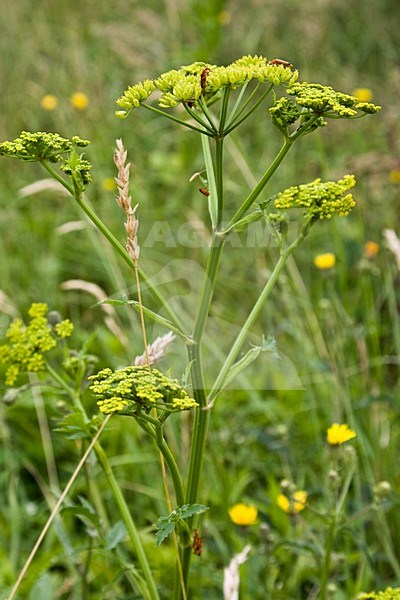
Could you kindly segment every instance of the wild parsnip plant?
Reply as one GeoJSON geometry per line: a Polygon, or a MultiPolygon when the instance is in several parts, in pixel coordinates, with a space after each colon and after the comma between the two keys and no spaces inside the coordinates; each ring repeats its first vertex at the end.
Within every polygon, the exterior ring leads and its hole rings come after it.
{"type": "MultiPolygon", "coordinates": [[[[209,426],[213,412],[228,394],[227,387],[244,373],[247,367],[265,353],[277,352],[272,337],[267,337],[257,346],[246,346],[253,327],[260,316],[279,277],[295,250],[318,222],[348,215],[355,205],[351,191],[355,184],[354,176],[346,173],[337,181],[300,182],[275,195],[268,195],[266,187],[294,145],[305,143],[303,138],[339,119],[350,121],[378,112],[380,107],[323,85],[298,81],[298,72],[288,61],[257,56],[244,56],[226,67],[197,62],[130,86],[117,101],[117,118],[138,117],[137,110],[145,109],[184,128],[202,144],[205,168],[199,175],[202,195],[207,198],[211,239],[204,267],[204,275],[194,321],[189,327],[148,273],[141,268],[139,213],[141,204],[132,203],[129,188],[130,167],[122,141],[118,140],[114,158],[117,168],[118,204],[125,214],[126,245],[122,245],[85,199],[86,190],[91,182],[90,163],[79,150],[90,143],[77,137],[67,139],[56,133],[22,132],[16,140],[0,143],[0,154],[25,161],[36,161],[69,192],[73,199],[110,243],[118,256],[132,269],[137,292],[135,299],[107,300],[110,304],[131,306],[139,312],[144,351],[134,364],[114,370],[108,367],[93,375],[87,348],[73,355],[65,346],[63,359],[56,366],[42,357],[43,351],[54,351],[39,340],[53,338],[52,325],[44,318],[45,306],[41,304],[41,332],[46,336],[32,339],[30,323],[24,328],[21,321],[12,324],[7,334],[8,341],[0,349],[0,358],[7,366],[6,382],[13,386],[24,372],[43,372],[71,402],[72,412],[63,419],[62,430],[88,443],[100,426],[101,416],[87,416],[82,397],[88,385],[102,415],[117,425],[118,416],[131,416],[160,452],[160,477],[164,480],[166,512],[154,523],[155,543],[159,547],[170,535],[173,551],[169,568],[176,571],[174,579],[167,582],[158,580],[156,547],[149,561],[139,529],[144,524],[127,503],[100,442],[94,443],[94,452],[107,480],[127,531],[136,563],[134,567],[126,569],[126,579],[138,595],[146,599],[206,597],[191,584],[191,558],[202,553],[201,516],[204,512],[212,523],[212,508],[202,503],[202,478],[209,426]],[[220,272],[221,258],[233,234],[244,231],[258,222],[264,223],[278,250],[278,258],[226,356],[222,357],[216,378],[211,382],[204,368],[204,337],[220,272]],[[246,197],[237,199],[225,193],[225,142],[229,135],[238,130],[250,118],[257,119],[268,141],[268,125],[280,131],[282,145],[258,182],[246,197]],[[187,468],[183,467],[166,433],[168,423],[186,411],[194,415],[187,468]],[[179,381],[153,367],[174,338],[181,340],[187,348],[187,363],[181,366],[185,381],[179,381]],[[146,326],[151,320],[165,328],[165,335],[151,344],[147,341],[146,326]],[[144,295],[158,305],[158,311],[147,308],[144,295]]],[[[333,551],[342,510],[354,473],[354,462],[349,459],[345,467],[329,470],[333,489],[329,511],[322,520],[327,524],[326,545],[319,550],[320,577],[314,583],[312,597],[328,598],[333,551]]],[[[282,486],[277,507],[296,520],[308,503],[306,492],[289,484],[282,486]]],[[[236,598],[239,566],[246,562],[250,549],[246,547],[226,571],[225,598],[236,598]]],[[[230,508],[231,519],[239,526],[247,527],[257,520],[257,508],[243,504],[230,508]]],[[[343,424],[335,424],[328,434],[329,445],[340,445],[356,435],[343,424]]],[[[266,588],[271,598],[279,597],[271,567],[266,588]]],[[[53,330],[63,338],[68,324],[62,321],[53,330]]],[[[16,595],[21,578],[11,592],[10,600],[16,595]]]]}

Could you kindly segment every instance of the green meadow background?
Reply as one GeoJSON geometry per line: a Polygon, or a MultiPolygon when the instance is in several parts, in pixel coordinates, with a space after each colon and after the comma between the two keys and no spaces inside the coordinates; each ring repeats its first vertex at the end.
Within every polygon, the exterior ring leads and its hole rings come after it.
{"type": "MultiPolygon", "coordinates": [[[[270,184],[269,193],[320,177],[331,180],[353,172],[358,182],[354,195],[358,205],[348,218],[319,224],[288,265],[254,331],[255,343],[265,334],[274,336],[283,358],[256,363],[220,401],[213,415],[201,501],[211,508],[203,522],[204,553],[194,560],[193,598],[222,598],[223,567],[249,542],[253,548],[242,570],[241,599],[316,599],[330,496],[328,471],[336,465],[325,443],[326,429],[335,421],[349,423],[358,435],[352,443],[358,464],[345,506],[346,517],[336,541],[331,571],[330,597],[335,600],[355,599],[359,592],[400,585],[400,530],[399,259],[386,245],[384,230],[400,231],[400,143],[399,110],[400,84],[399,3],[393,0],[227,1],[174,0],[138,2],[130,0],[4,0],[0,12],[0,140],[14,139],[22,130],[56,131],[66,137],[77,135],[92,141],[85,153],[93,165],[93,183],[86,192],[91,205],[120,240],[124,241],[123,216],[115,202],[110,178],[114,177],[113,151],[117,137],[123,139],[133,166],[133,195],[139,204],[141,263],[190,323],[205,259],[209,228],[205,201],[191,175],[204,168],[199,140],[191,134],[143,109],[122,122],[114,117],[115,101],[130,84],[197,60],[224,65],[248,53],[289,60],[300,72],[300,80],[330,85],[345,92],[367,87],[383,111],[359,121],[334,123],[299,142],[270,184]],[[308,493],[308,507],[294,520],[275,505],[281,480],[286,478],[308,493]],[[238,501],[255,505],[259,512],[258,523],[246,529],[232,524],[227,510],[238,501]],[[322,273],[313,265],[314,256],[328,252],[336,254],[336,268],[322,273]],[[88,107],[80,111],[71,104],[71,95],[78,91],[88,96],[88,107]],[[42,97],[53,94],[59,103],[51,112],[41,105],[42,97]],[[376,487],[384,480],[391,486],[388,496],[377,498],[376,487]],[[364,249],[368,240],[379,244],[379,252],[371,258],[364,249]]],[[[109,313],[95,303],[103,296],[121,297],[134,283],[129,273],[69,199],[41,181],[37,192],[27,187],[47,177],[40,167],[3,158],[0,163],[0,336],[14,315],[26,315],[31,302],[45,302],[77,325],[72,342],[77,349],[95,332],[91,352],[98,357],[94,368],[126,366],[142,350],[139,322],[128,310],[111,308],[109,313]]],[[[5,395],[0,405],[0,598],[7,595],[46,520],[53,499],[63,489],[80,457],[80,444],[55,431],[64,410],[63,399],[47,391],[21,395],[15,402],[5,395]]],[[[113,548],[101,539],[92,524],[65,514],[51,530],[24,580],[19,597],[30,600],[135,599],[122,565],[135,561],[123,540],[113,548]]],[[[156,550],[151,525],[166,511],[157,453],[130,422],[114,419],[102,439],[144,536],[164,599],[168,599],[172,546],[166,543],[156,550]]],[[[274,248],[259,237],[254,244],[239,236],[223,259],[207,343],[210,377],[254,301],[277,256],[274,248]]],[[[281,145],[262,107],[230,141],[226,155],[227,195],[232,209],[260,176],[281,145]]],[[[73,488],[69,502],[90,501],[90,477],[96,478],[111,528],[118,525],[118,516],[102,476],[93,460],[73,488]]],[[[170,429],[170,440],[185,470],[191,419],[183,414],[170,429]]],[[[184,349],[178,341],[161,365],[179,379],[186,368],[184,349]]],[[[86,402],[91,415],[97,410],[89,394],[86,402]]],[[[166,333],[149,325],[150,337],[166,333]]]]}

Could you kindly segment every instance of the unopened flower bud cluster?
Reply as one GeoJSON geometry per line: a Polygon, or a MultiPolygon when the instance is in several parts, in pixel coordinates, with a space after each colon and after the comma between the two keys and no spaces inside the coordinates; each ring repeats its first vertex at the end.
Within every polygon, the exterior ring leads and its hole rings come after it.
{"type": "Polygon", "coordinates": [[[115,371],[108,368],[104,369],[95,375],[88,378],[94,382],[90,387],[97,399],[97,403],[101,412],[105,414],[120,412],[130,415],[134,415],[142,411],[147,411],[153,408],[160,408],[169,412],[175,412],[192,408],[199,405],[187,393],[177,380],[169,378],[156,369],[149,370],[147,366],[131,366],[115,371]]]}
{"type": "Polygon", "coordinates": [[[343,195],[356,184],[355,179],[353,175],[346,175],[337,182],[332,181],[324,182],[319,178],[310,183],[297,186],[293,186],[279,193],[274,203],[275,208],[282,210],[293,208],[306,208],[305,213],[307,217],[318,219],[329,219],[335,214],[342,216],[348,215],[351,210],[356,204],[351,194],[343,195]]]}
{"type": "Polygon", "coordinates": [[[52,328],[46,316],[49,307],[44,303],[33,303],[28,312],[31,319],[26,327],[19,318],[13,320],[6,333],[9,343],[0,346],[0,362],[8,366],[5,380],[7,385],[13,385],[21,373],[28,372],[36,372],[42,370],[45,365],[44,355],[55,347],[61,338],[69,337],[73,331],[73,324],[67,319],[58,323],[52,328]]]}

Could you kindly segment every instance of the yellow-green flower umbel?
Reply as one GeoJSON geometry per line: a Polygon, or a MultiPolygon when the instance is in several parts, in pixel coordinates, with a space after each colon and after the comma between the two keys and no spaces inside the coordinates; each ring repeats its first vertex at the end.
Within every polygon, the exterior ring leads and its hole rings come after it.
{"type": "Polygon", "coordinates": [[[334,181],[322,182],[320,178],[316,179],[310,183],[293,186],[279,193],[274,203],[275,208],[282,210],[293,208],[303,208],[305,216],[313,220],[320,219],[329,219],[336,214],[340,216],[347,216],[355,204],[352,194],[346,194],[347,191],[355,186],[356,182],[353,175],[346,175],[337,182],[334,181]]]}
{"type": "Polygon", "coordinates": [[[59,339],[69,337],[73,330],[73,325],[68,319],[57,323],[53,329],[45,315],[48,311],[47,303],[33,303],[28,312],[31,320],[26,327],[19,318],[13,320],[6,333],[9,343],[0,346],[0,362],[7,366],[6,377],[6,384],[12,386],[20,374],[26,372],[37,372],[44,369],[45,364],[44,355],[56,346],[59,339]]]}
{"type": "Polygon", "coordinates": [[[146,413],[155,408],[170,412],[177,412],[199,406],[196,402],[192,399],[178,382],[164,375],[155,368],[150,371],[148,366],[129,366],[116,371],[107,368],[88,378],[93,382],[90,388],[96,397],[99,410],[105,414],[120,412],[127,415],[136,415],[142,412],[146,413]]]}
{"type": "Polygon", "coordinates": [[[276,64],[262,56],[252,56],[248,55],[241,58],[226,66],[219,66],[202,62],[197,62],[184,66],[179,69],[174,69],[162,74],[153,80],[146,80],[129,87],[117,101],[117,105],[123,110],[116,111],[116,116],[124,117],[133,109],[137,108],[146,101],[153,92],[157,90],[161,93],[158,103],[161,108],[173,108],[180,104],[195,105],[202,99],[208,104],[215,101],[217,93],[226,88],[233,90],[246,84],[253,80],[259,83],[280,84],[290,85],[296,81],[298,75],[297,71],[293,71],[289,63],[281,64],[276,64]]]}

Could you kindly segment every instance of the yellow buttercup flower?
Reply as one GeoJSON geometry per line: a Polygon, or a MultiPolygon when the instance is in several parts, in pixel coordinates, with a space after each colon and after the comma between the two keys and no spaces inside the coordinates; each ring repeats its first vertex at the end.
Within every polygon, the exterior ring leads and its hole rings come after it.
{"type": "Polygon", "coordinates": [[[242,503],[238,503],[228,510],[229,515],[233,523],[240,526],[246,526],[253,525],[256,521],[258,514],[257,509],[253,506],[242,503]]]}
{"type": "Polygon", "coordinates": [[[278,506],[288,514],[296,514],[300,512],[305,508],[307,501],[307,492],[303,490],[298,490],[293,493],[292,498],[290,498],[283,494],[281,494],[278,496],[276,501],[278,506]]]}
{"type": "Polygon", "coordinates": [[[58,100],[56,96],[51,94],[47,94],[41,98],[40,104],[43,109],[48,111],[52,111],[55,110],[58,105],[58,100]]]}
{"type": "Polygon", "coordinates": [[[399,184],[400,182],[400,169],[392,169],[389,174],[389,178],[391,183],[395,184],[399,184]]]}
{"type": "Polygon", "coordinates": [[[76,92],[71,95],[70,100],[71,103],[74,108],[81,111],[86,110],[89,104],[89,99],[87,95],[85,93],[81,92],[76,92]]]}
{"type": "Polygon", "coordinates": [[[369,102],[372,100],[373,94],[371,89],[367,88],[357,88],[353,90],[352,95],[356,97],[357,98],[359,102],[369,102]]]}
{"type": "Polygon", "coordinates": [[[228,25],[231,21],[231,14],[229,11],[225,10],[224,10],[220,12],[218,16],[218,21],[220,25],[224,26],[228,25]]]}
{"type": "Polygon", "coordinates": [[[349,428],[347,424],[342,424],[334,423],[327,431],[327,442],[332,446],[338,446],[356,437],[356,433],[349,428]]]}
{"type": "Polygon", "coordinates": [[[314,264],[318,269],[323,270],[327,270],[331,269],[335,266],[336,262],[336,258],[335,254],[331,253],[326,253],[315,256],[314,260],[314,264]]]}
{"type": "Polygon", "coordinates": [[[368,240],[364,245],[364,253],[367,258],[371,259],[375,257],[378,254],[379,250],[379,245],[376,241],[368,240]]]}

